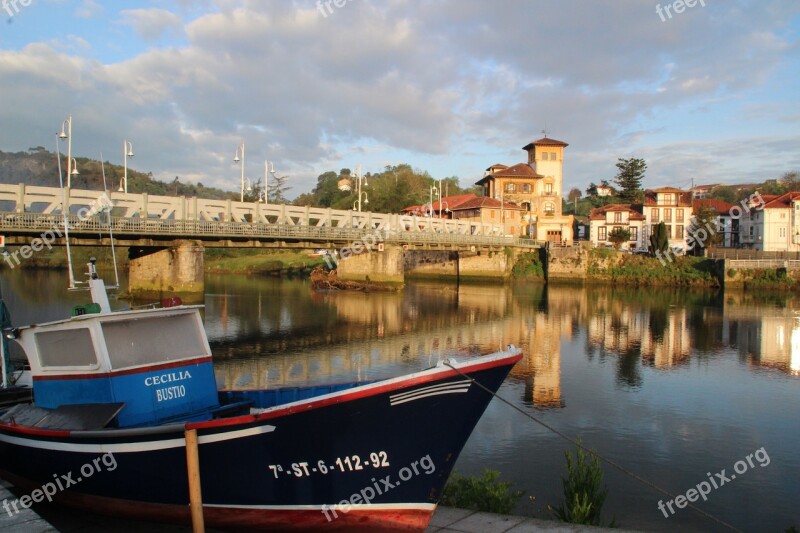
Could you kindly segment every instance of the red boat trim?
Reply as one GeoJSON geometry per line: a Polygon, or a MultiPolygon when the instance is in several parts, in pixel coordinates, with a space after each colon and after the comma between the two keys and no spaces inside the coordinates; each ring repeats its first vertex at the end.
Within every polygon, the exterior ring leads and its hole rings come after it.
{"type": "Polygon", "coordinates": [[[64,380],[95,379],[114,377],[148,372],[156,370],[166,370],[186,366],[196,365],[211,362],[213,357],[207,356],[197,358],[189,359],[141,367],[113,371],[106,373],[76,374],[43,375],[37,376],[33,376],[33,381],[64,380]]]}
{"type": "Polygon", "coordinates": [[[5,429],[16,433],[20,433],[33,436],[54,437],[68,437],[71,435],[71,431],[67,430],[58,430],[38,428],[37,427],[20,425],[7,422],[0,422],[0,429],[5,429]]]}

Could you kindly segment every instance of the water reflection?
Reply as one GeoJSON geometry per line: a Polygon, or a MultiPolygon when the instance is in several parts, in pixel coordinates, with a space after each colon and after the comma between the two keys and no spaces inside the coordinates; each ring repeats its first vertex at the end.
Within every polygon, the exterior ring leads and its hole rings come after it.
{"type": "MultiPolygon", "coordinates": [[[[606,287],[493,286],[413,284],[401,293],[311,293],[307,281],[218,276],[206,278],[205,321],[221,388],[260,388],[387,377],[428,367],[445,357],[468,358],[516,343],[525,354],[500,393],[523,409],[534,409],[568,435],[585,437],[587,444],[676,492],[695,485],[708,470],[718,470],[765,445],[775,464],[738,481],[730,490],[715,492],[705,506],[745,530],[781,530],[800,521],[796,506],[796,483],[800,476],[798,409],[800,402],[800,298],[790,295],[725,294],[709,291],[620,290],[606,287]]],[[[560,497],[558,479],[562,473],[564,444],[501,404],[493,401],[459,460],[459,469],[475,474],[488,464],[541,502],[556,503],[560,497]]],[[[72,305],[86,302],[87,293],[66,293],[66,274],[46,271],[0,271],[3,292],[16,325],[68,317],[72,305]]],[[[659,498],[609,471],[609,514],[617,514],[625,527],[652,530],[688,529],[707,531],[709,524],[687,512],[666,521],[655,506],[659,498]]]]}

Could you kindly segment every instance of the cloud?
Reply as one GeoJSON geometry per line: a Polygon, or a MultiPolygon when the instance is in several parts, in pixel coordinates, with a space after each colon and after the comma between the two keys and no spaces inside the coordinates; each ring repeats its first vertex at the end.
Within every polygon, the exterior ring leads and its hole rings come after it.
{"type": "Polygon", "coordinates": [[[123,24],[130,25],[145,42],[153,42],[159,40],[164,33],[171,32],[180,34],[183,30],[183,24],[181,18],[177,15],[165,9],[152,8],[150,9],[133,9],[120,11],[120,20],[123,24]]]}
{"type": "Polygon", "coordinates": [[[447,175],[477,176],[489,163],[522,161],[521,147],[547,126],[552,136],[569,142],[565,172],[567,189],[614,176],[616,157],[647,157],[654,180],[686,175],[741,178],[785,169],[799,159],[791,128],[797,126],[798,110],[774,76],[797,69],[797,35],[787,21],[796,20],[800,6],[780,1],[713,3],[662,23],[652,5],[635,0],[593,3],[569,0],[553,3],[507,0],[498,5],[478,0],[354,2],[324,18],[313,1],[267,2],[221,0],[212,3],[181,0],[170,10],[135,6],[106,17],[133,29],[130,46],[104,58],[103,53],[127,29],[116,23],[103,39],[91,27],[77,32],[70,48],[36,40],[14,50],[0,51],[0,121],[16,127],[0,129],[0,147],[18,149],[42,144],[68,113],[75,117],[77,153],[94,156],[102,148],[114,161],[123,137],[134,141],[137,167],[171,180],[176,174],[233,190],[238,171],[231,161],[235,146],[247,142],[247,175],[257,177],[267,158],[295,179],[293,193],[307,190],[326,169],[352,166],[365,157],[376,165],[402,157],[413,165],[447,175]],[[761,121],[759,158],[746,158],[747,116],[757,119],[763,108],[773,119],[761,121]],[[703,142],[683,145],[695,129],[703,142]]]}

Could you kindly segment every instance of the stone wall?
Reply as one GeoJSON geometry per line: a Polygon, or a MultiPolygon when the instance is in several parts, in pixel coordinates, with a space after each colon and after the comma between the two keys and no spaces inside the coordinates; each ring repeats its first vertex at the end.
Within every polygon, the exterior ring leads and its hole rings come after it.
{"type": "Polygon", "coordinates": [[[560,247],[554,246],[547,249],[547,262],[545,266],[545,275],[548,282],[555,281],[566,281],[581,282],[586,281],[589,263],[589,252],[584,246],[576,247],[560,247]]]}
{"type": "Polygon", "coordinates": [[[178,295],[186,301],[202,301],[204,292],[204,248],[199,241],[184,241],[179,246],[152,251],[129,248],[130,263],[129,270],[129,292],[131,296],[146,298],[164,298],[169,296],[178,295]]]}
{"type": "Polygon", "coordinates": [[[340,279],[355,281],[367,281],[379,283],[404,284],[403,250],[400,246],[386,244],[383,251],[378,251],[377,247],[373,247],[370,252],[365,249],[361,253],[340,259],[337,265],[337,274],[340,279]]]}
{"type": "Polygon", "coordinates": [[[409,250],[404,253],[403,265],[406,276],[420,278],[455,278],[459,273],[459,261],[458,252],[453,251],[415,250],[409,250]]]}

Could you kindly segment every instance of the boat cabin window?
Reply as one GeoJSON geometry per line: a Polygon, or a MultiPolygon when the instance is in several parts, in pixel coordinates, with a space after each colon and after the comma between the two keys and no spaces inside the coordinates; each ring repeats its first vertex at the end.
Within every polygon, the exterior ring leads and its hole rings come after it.
{"type": "Polygon", "coordinates": [[[43,367],[84,367],[97,365],[97,359],[89,328],[78,328],[49,331],[44,331],[34,334],[40,363],[43,367]]]}
{"type": "Polygon", "coordinates": [[[112,368],[116,369],[195,357],[207,356],[203,335],[199,330],[194,314],[172,314],[174,315],[131,320],[102,322],[102,329],[112,368]]]}

